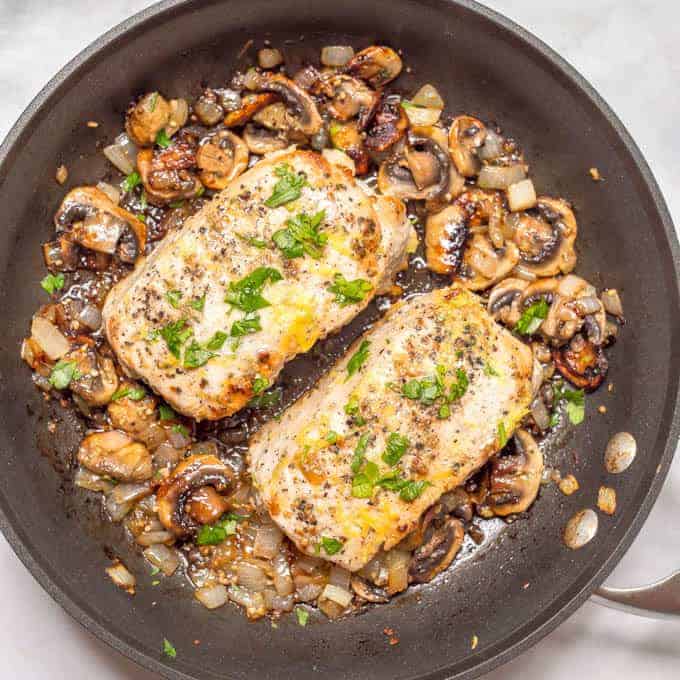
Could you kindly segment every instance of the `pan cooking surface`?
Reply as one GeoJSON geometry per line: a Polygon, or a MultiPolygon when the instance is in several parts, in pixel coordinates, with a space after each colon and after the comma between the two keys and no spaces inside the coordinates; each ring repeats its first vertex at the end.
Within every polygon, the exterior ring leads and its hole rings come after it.
{"type": "MultiPolygon", "coordinates": [[[[544,633],[583,600],[595,583],[602,581],[639,528],[666,472],[673,446],[678,357],[676,245],[665,209],[646,167],[618,123],[590,91],[541,47],[477,10],[451,3],[349,2],[338,8],[297,1],[281,6],[252,2],[207,5],[193,12],[176,9],[102,43],[102,53],[45,93],[49,101],[3,145],[0,191],[7,207],[1,249],[2,290],[0,304],[6,324],[2,358],[2,450],[7,472],[0,479],[0,503],[4,529],[18,553],[55,597],[96,633],[136,659],[170,677],[310,677],[320,671],[337,678],[473,677],[544,633]],[[134,94],[154,88],[181,96],[196,95],[199,84],[218,84],[228,77],[244,40],[264,36],[276,44],[296,44],[296,55],[317,54],[321,45],[385,43],[400,47],[414,72],[399,82],[409,92],[422,82],[434,82],[452,108],[492,120],[496,118],[521,141],[539,191],[570,197],[580,216],[579,272],[599,288],[607,286],[622,290],[629,324],[611,356],[610,375],[616,390],[591,398],[584,427],[566,433],[547,454],[550,464],[575,473],[582,489],[568,499],[552,487],[545,489],[527,520],[498,528],[498,537],[435,583],[357,617],[301,629],[291,619],[274,628],[249,623],[228,607],[208,615],[179,579],[162,584],[162,594],[143,586],[133,600],[103,583],[103,568],[110,563],[104,547],[121,545],[120,529],[101,522],[94,504],[65,487],[53,468],[79,440],[76,423],[55,443],[46,431],[45,419],[67,417],[56,405],[45,405],[29,382],[16,350],[41,295],[31,272],[42,272],[39,244],[49,238],[51,217],[63,193],[53,182],[54,169],[61,161],[68,166],[73,184],[106,177],[107,167],[97,148],[97,135],[85,136],[77,126],[84,120],[99,120],[103,130],[118,130],[125,106],[134,94]],[[616,486],[619,510],[613,518],[600,517],[599,537],[577,553],[566,550],[559,538],[563,525],[576,510],[594,505],[601,484],[616,486]],[[607,438],[621,429],[635,433],[640,454],[628,473],[612,483],[601,462],[607,438]],[[163,636],[176,645],[177,659],[160,664],[163,636]],[[586,170],[596,165],[608,182],[594,185],[586,170]],[[401,643],[390,647],[385,627],[396,630],[401,643]],[[608,412],[603,416],[594,411],[600,397],[608,412]],[[81,514],[88,515],[84,539],[81,514]],[[36,446],[47,455],[37,461],[36,446]]],[[[331,357],[375,317],[372,309],[329,343],[331,357]]],[[[303,357],[295,370],[309,371],[303,357]]],[[[285,377],[296,384],[291,366],[285,377]]],[[[129,556],[135,572],[142,565],[129,556]]]]}

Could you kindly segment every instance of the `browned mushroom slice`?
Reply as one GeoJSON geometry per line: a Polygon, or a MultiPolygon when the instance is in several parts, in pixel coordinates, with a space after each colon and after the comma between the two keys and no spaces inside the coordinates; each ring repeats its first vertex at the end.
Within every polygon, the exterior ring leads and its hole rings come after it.
{"type": "Polygon", "coordinates": [[[484,143],[486,136],[486,126],[479,120],[471,116],[464,115],[454,118],[449,133],[449,151],[452,159],[460,174],[466,177],[475,177],[481,169],[481,163],[477,155],[477,151],[484,143]]]}
{"type": "Polygon", "coordinates": [[[144,149],[139,152],[137,158],[137,165],[149,202],[159,205],[165,205],[169,203],[193,197],[201,193],[203,186],[194,173],[196,162],[195,151],[188,142],[178,141],[163,150],[144,149]]]}
{"type": "Polygon", "coordinates": [[[375,585],[355,574],[352,574],[350,582],[352,589],[357,596],[366,602],[377,603],[385,603],[389,601],[389,596],[385,590],[375,585]]]}
{"type": "Polygon", "coordinates": [[[349,61],[346,68],[348,73],[368,81],[374,88],[379,88],[395,79],[400,73],[402,69],[402,61],[398,54],[390,48],[385,46],[371,46],[359,52],[349,61]]]}
{"type": "Polygon", "coordinates": [[[269,92],[279,96],[283,101],[294,118],[298,129],[306,135],[312,135],[318,132],[322,125],[322,120],[312,97],[293,81],[280,74],[273,74],[269,73],[261,74],[256,73],[245,79],[246,84],[249,89],[262,92],[269,92]]]}
{"type": "Polygon", "coordinates": [[[106,254],[117,254],[122,261],[131,263],[144,253],[146,245],[146,226],[131,213],[118,206],[102,191],[94,187],[78,187],[67,194],[55,216],[55,225],[58,232],[70,228],[69,238],[87,249],[106,254]]]}
{"type": "Polygon", "coordinates": [[[408,128],[408,119],[401,105],[401,98],[397,95],[389,95],[383,97],[380,102],[367,132],[366,147],[373,152],[384,152],[392,147],[405,136],[408,128]]]}
{"type": "Polygon", "coordinates": [[[63,272],[74,271],[78,268],[79,260],[79,246],[68,236],[62,236],[56,240],[48,242],[43,245],[43,253],[45,264],[50,271],[59,271],[63,272]]]}
{"type": "Polygon", "coordinates": [[[577,223],[573,212],[566,202],[561,199],[539,197],[536,213],[514,213],[508,216],[507,223],[513,234],[513,239],[520,251],[520,266],[524,271],[537,276],[544,277],[571,272],[576,264],[576,254],[574,248],[577,232],[577,223]]]}
{"type": "Polygon", "coordinates": [[[456,274],[462,262],[463,254],[469,233],[467,224],[468,216],[462,205],[452,204],[440,212],[428,216],[426,223],[425,245],[427,262],[430,269],[438,274],[456,274]]]}
{"type": "Polygon", "coordinates": [[[171,107],[167,100],[156,91],[145,95],[134,105],[128,111],[126,117],[126,130],[131,140],[138,146],[152,146],[155,142],[157,135],[169,122],[171,115],[171,107]]]}
{"type": "Polygon", "coordinates": [[[553,357],[556,367],[560,374],[577,387],[589,392],[595,391],[602,383],[607,375],[608,367],[608,362],[601,347],[595,345],[580,335],[576,335],[569,344],[562,347],[553,349],[553,357]]]}
{"type": "Polygon", "coordinates": [[[261,126],[249,123],[245,128],[243,132],[243,140],[247,146],[249,151],[254,154],[262,155],[286,148],[289,144],[283,135],[278,131],[271,130],[261,126]]]}
{"type": "Polygon", "coordinates": [[[153,473],[151,455],[144,445],[135,441],[125,433],[115,430],[99,432],[86,436],[81,443],[78,453],[78,462],[92,472],[126,482],[140,482],[150,479],[153,473]]]}
{"type": "Polygon", "coordinates": [[[450,165],[448,154],[431,138],[422,136],[410,135],[403,153],[396,155],[382,163],[378,175],[378,186],[381,193],[403,199],[434,199],[446,193],[449,187],[450,175],[450,165]]]}
{"type": "Polygon", "coordinates": [[[361,81],[346,74],[328,73],[321,77],[315,84],[313,90],[314,94],[322,94],[330,100],[325,106],[332,117],[342,122],[357,117],[359,129],[365,129],[367,122],[371,119],[380,100],[380,94],[369,87],[361,81]]]}
{"type": "Polygon", "coordinates": [[[329,132],[331,144],[337,149],[344,152],[354,161],[357,175],[363,175],[367,173],[369,168],[369,158],[363,143],[356,121],[350,121],[346,123],[333,122],[329,127],[329,132]]]}
{"type": "Polygon", "coordinates": [[[199,147],[196,157],[196,163],[201,171],[199,176],[202,184],[211,189],[218,190],[224,189],[230,182],[247,168],[249,156],[248,148],[241,138],[226,130],[222,130],[206,138],[199,147]]]}
{"type": "Polygon", "coordinates": [[[209,499],[205,490],[201,491],[196,499],[191,497],[205,487],[211,487],[219,494],[232,491],[236,478],[234,471],[215,456],[209,455],[192,455],[181,462],[175,469],[169,478],[163,482],[157,493],[157,503],[159,519],[165,527],[179,537],[185,537],[197,530],[201,522],[195,515],[206,517],[205,508],[199,507],[206,502],[211,502],[215,500],[211,495],[209,499]]]}
{"type": "Polygon", "coordinates": [[[88,345],[83,345],[77,349],[70,352],[64,357],[64,361],[70,361],[75,362],[79,377],[73,379],[69,386],[72,392],[78,395],[92,406],[101,406],[107,404],[118,388],[119,381],[115,369],[114,363],[110,358],[102,356],[92,347],[88,345]]]}
{"type": "MultiPolygon", "coordinates": [[[[157,400],[151,395],[147,394],[141,399],[134,400],[124,396],[108,403],[107,412],[111,424],[116,428],[144,441],[146,432],[153,426],[157,419],[156,412],[157,400]]],[[[121,387],[133,387],[129,384],[121,387]]]]}
{"type": "Polygon", "coordinates": [[[213,90],[208,88],[202,93],[193,105],[193,110],[197,118],[202,124],[210,127],[215,125],[223,119],[225,115],[225,111],[218,98],[218,94],[213,90]]]}
{"type": "Polygon", "coordinates": [[[439,521],[432,522],[426,531],[423,543],[413,554],[409,568],[409,583],[427,583],[449,566],[462,546],[464,535],[463,524],[457,519],[448,517],[439,521]]]}
{"type": "Polygon", "coordinates": [[[529,284],[526,280],[509,277],[499,283],[491,290],[487,305],[487,310],[492,317],[496,320],[511,328],[515,326],[522,314],[521,302],[522,298],[522,294],[529,284]]]}
{"type": "Polygon", "coordinates": [[[503,516],[524,512],[534,501],[539,491],[543,469],[543,455],[531,434],[526,430],[518,429],[513,439],[514,452],[503,455],[500,454],[491,459],[487,492],[483,502],[496,516],[503,516]]]}
{"type": "Polygon", "coordinates": [[[242,98],[240,107],[234,111],[229,112],[224,119],[224,125],[229,128],[242,126],[249,122],[256,113],[277,100],[277,96],[273,93],[260,93],[258,94],[247,94],[242,98]]]}

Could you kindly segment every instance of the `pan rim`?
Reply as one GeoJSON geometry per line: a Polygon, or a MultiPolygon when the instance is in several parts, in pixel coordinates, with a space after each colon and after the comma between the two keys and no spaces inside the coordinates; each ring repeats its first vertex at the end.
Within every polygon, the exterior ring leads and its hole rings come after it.
{"type": "MultiPolygon", "coordinates": [[[[445,8],[457,5],[504,30],[533,51],[536,56],[549,64],[565,78],[579,95],[586,98],[611,126],[638,169],[663,228],[673,265],[676,303],[676,311],[680,312],[677,302],[680,285],[680,247],[673,222],[659,187],[647,162],[632,137],[618,117],[593,87],[576,69],[544,42],[512,20],[474,0],[416,0],[421,3],[445,8]]],[[[660,435],[665,438],[665,446],[657,472],[636,514],[615,548],[608,557],[570,600],[562,604],[553,601],[550,606],[555,610],[543,623],[501,651],[471,668],[455,675],[456,678],[476,678],[507,662],[538,642],[578,609],[595,589],[605,580],[628,549],[647,518],[666,479],[680,434],[680,384],[666,396],[666,432],[660,435]]],[[[11,165],[13,153],[23,135],[29,132],[35,119],[53,96],[74,77],[87,68],[88,64],[118,40],[151,21],[163,21],[195,0],[162,0],[126,19],[93,41],[56,73],[27,106],[0,145],[0,185],[11,165]]],[[[17,556],[46,592],[76,621],[108,645],[141,666],[171,680],[194,680],[191,676],[123,640],[106,628],[80,604],[76,603],[58,583],[58,576],[48,573],[15,530],[8,514],[0,501],[0,529],[17,556]]],[[[424,680],[452,678],[450,667],[444,667],[414,678],[424,680]]]]}

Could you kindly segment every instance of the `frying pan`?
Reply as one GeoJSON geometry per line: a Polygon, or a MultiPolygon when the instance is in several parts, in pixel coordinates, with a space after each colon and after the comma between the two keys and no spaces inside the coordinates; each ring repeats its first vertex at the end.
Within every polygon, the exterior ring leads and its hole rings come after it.
{"type": "Polygon", "coordinates": [[[680,321],[678,294],[678,247],[671,220],[647,165],[621,123],[586,82],[541,42],[501,16],[467,0],[344,0],[333,4],[304,0],[168,1],[147,9],[102,37],[59,73],[27,109],[0,148],[0,203],[4,208],[0,238],[1,398],[0,425],[0,526],[16,552],[44,588],[78,621],[117,650],[168,678],[312,678],[322,671],[327,678],[474,678],[525,650],[565,619],[603,582],[638,533],[664,481],[678,437],[678,373],[680,369],[680,321]],[[407,92],[426,81],[436,84],[453,110],[500,122],[521,141],[539,190],[572,199],[580,219],[579,273],[595,284],[621,290],[628,322],[610,356],[613,392],[602,391],[588,401],[586,423],[555,441],[546,453],[549,464],[577,475],[582,491],[568,498],[547,486],[526,519],[500,528],[496,537],[435,582],[364,613],[331,623],[315,618],[303,629],[288,616],[275,629],[266,622],[252,623],[229,607],[210,613],[193,601],[190,588],[178,576],[153,589],[143,576],[133,599],[109,585],[103,574],[114,548],[138,575],[144,571],[138,557],[126,553],[121,529],[102,521],[96,500],[73,493],[63,473],[82,426],[54,403],[43,402],[17,352],[33,312],[44,299],[37,284],[43,272],[39,245],[51,235],[51,218],[64,192],[53,180],[56,165],[67,164],[71,186],[105,177],[109,170],[97,147],[119,129],[126,105],[133,96],[152,88],[177,96],[194,96],[202,85],[222,85],[239,62],[239,51],[248,39],[269,39],[292,55],[314,57],[322,44],[390,44],[402,49],[412,70],[398,81],[407,92]],[[598,536],[580,551],[569,551],[560,540],[564,524],[575,511],[594,504],[601,484],[616,487],[619,508],[613,518],[601,515],[598,536]],[[601,456],[611,433],[631,430],[638,441],[639,457],[626,473],[614,478],[605,473],[601,456]],[[178,657],[171,661],[160,654],[164,636],[176,645],[178,657]],[[389,646],[383,628],[395,629],[401,644],[389,646]],[[607,181],[595,184],[587,173],[595,165],[607,181]],[[58,420],[57,434],[48,434],[46,419],[58,420]],[[84,126],[89,119],[102,124],[96,131],[84,126]],[[594,410],[600,402],[608,407],[604,417],[594,410]]]}

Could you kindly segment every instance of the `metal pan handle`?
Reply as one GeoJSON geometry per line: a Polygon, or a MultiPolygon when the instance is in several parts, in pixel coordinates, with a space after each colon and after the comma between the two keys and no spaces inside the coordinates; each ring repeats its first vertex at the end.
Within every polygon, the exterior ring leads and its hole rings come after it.
{"type": "Polygon", "coordinates": [[[643,617],[667,619],[680,617],[680,571],[676,571],[669,576],[649,585],[629,588],[616,588],[605,586],[600,587],[591,597],[591,601],[601,605],[643,617]]]}

